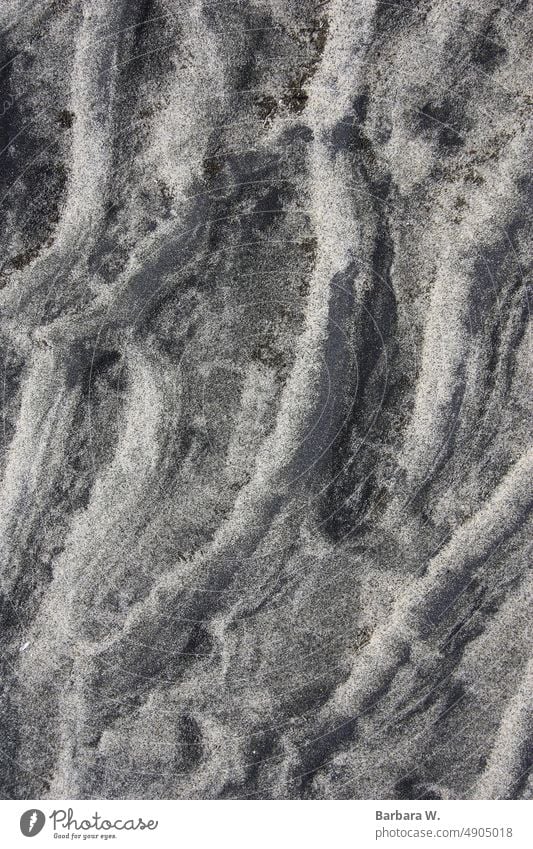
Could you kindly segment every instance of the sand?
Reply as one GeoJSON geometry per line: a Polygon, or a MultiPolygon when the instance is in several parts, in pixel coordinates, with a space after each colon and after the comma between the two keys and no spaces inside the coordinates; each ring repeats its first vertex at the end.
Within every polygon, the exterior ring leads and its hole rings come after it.
{"type": "Polygon", "coordinates": [[[3,428],[0,500],[0,793],[2,798],[301,799],[531,799],[531,530],[532,466],[528,282],[530,278],[531,8],[527,2],[372,0],[67,0],[34,4],[10,0],[0,8],[0,334],[3,428]]]}

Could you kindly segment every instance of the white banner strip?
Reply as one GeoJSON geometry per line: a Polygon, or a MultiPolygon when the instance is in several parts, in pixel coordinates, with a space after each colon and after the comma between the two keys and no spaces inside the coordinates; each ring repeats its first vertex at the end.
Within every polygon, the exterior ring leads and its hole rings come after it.
{"type": "Polygon", "coordinates": [[[453,846],[498,846],[520,849],[532,846],[533,802],[523,801],[293,801],[99,801],[0,801],[2,831],[0,845],[7,847],[42,847],[68,845],[132,847],[165,847],[253,849],[265,847],[305,849],[354,849],[361,847],[401,847],[443,849],[453,846]]]}

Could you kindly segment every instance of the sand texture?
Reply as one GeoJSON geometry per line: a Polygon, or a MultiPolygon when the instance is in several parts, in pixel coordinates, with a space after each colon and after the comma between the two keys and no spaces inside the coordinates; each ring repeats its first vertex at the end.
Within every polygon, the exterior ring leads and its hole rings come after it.
{"type": "Polygon", "coordinates": [[[73,0],[3,0],[0,6],[0,339],[2,430],[0,509],[0,793],[2,798],[397,799],[532,798],[532,644],[531,509],[533,466],[528,284],[530,279],[533,4],[519,0],[73,0]]]}

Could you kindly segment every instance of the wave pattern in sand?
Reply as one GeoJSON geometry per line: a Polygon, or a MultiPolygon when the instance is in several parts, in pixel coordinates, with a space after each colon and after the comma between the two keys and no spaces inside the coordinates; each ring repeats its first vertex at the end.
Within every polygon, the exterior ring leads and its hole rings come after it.
{"type": "Polygon", "coordinates": [[[528,55],[532,18],[528,2],[483,0],[197,0],[5,0],[0,11],[0,343],[3,367],[0,532],[2,796],[9,798],[531,798],[531,575],[528,568],[532,466],[527,282],[530,225],[531,71],[528,55]]]}

